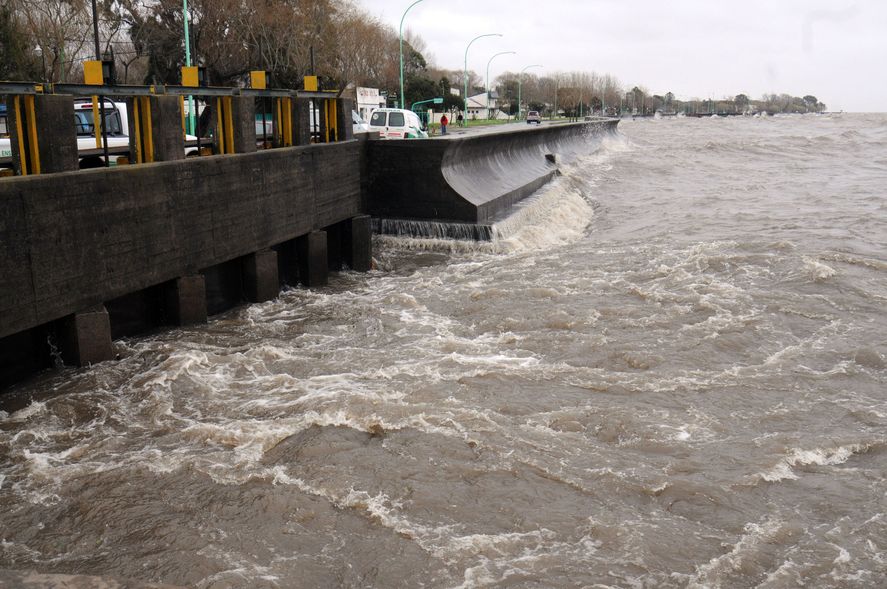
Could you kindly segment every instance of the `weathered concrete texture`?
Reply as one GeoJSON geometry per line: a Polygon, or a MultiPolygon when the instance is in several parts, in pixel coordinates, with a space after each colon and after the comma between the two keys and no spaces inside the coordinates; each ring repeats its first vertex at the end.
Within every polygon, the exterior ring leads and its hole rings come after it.
{"type": "MultiPolygon", "coordinates": [[[[184,137],[181,126],[182,114],[179,98],[175,96],[153,96],[149,98],[151,105],[151,113],[152,135],[154,146],[154,161],[177,161],[185,158],[184,147],[184,137]]],[[[129,113],[133,112],[130,107],[129,113]]]]}
{"type": "Polygon", "coordinates": [[[346,229],[345,234],[345,262],[352,270],[363,272],[371,270],[372,266],[372,234],[371,217],[367,215],[359,215],[345,222],[346,229]]]}
{"type": "Polygon", "coordinates": [[[314,231],[297,239],[297,246],[300,282],[307,287],[316,287],[325,286],[328,282],[328,270],[327,233],[323,231],[314,231]]]}
{"type": "Polygon", "coordinates": [[[370,142],[367,157],[367,210],[375,217],[475,223],[490,223],[508,211],[514,203],[532,194],[552,178],[557,168],[547,155],[555,153],[560,155],[586,152],[606,134],[616,131],[617,119],[572,124],[554,125],[479,135],[427,141],[405,140],[370,142]]]}
{"type": "Polygon", "coordinates": [[[81,575],[47,574],[29,571],[0,570],[0,589],[178,589],[174,586],[162,584],[148,583],[140,581],[81,575]]]}
{"type": "Polygon", "coordinates": [[[208,315],[207,310],[206,289],[204,276],[200,274],[195,274],[174,279],[165,285],[165,305],[170,319],[175,325],[182,326],[205,323],[208,315]]]}
{"type": "Polygon", "coordinates": [[[293,102],[293,141],[295,145],[304,146],[311,144],[311,121],[310,117],[311,107],[311,101],[306,98],[295,98],[293,102]]]}
{"type": "Polygon", "coordinates": [[[277,253],[272,250],[265,250],[245,256],[243,263],[243,275],[244,289],[248,300],[255,303],[268,301],[277,297],[279,293],[279,282],[277,253]]]}
{"type": "Polygon", "coordinates": [[[108,313],[104,306],[99,306],[88,310],[76,313],[68,317],[62,322],[63,326],[61,342],[61,353],[65,363],[80,366],[84,366],[109,360],[114,358],[110,322],[108,313]]]}
{"type": "Polygon", "coordinates": [[[235,153],[251,153],[257,151],[255,116],[256,112],[255,105],[255,97],[232,97],[232,111],[234,142],[234,149],[235,153]]]}
{"type": "Polygon", "coordinates": [[[350,218],[360,213],[359,143],[354,141],[334,144],[266,150],[255,153],[45,175],[3,179],[0,188],[0,338],[34,327],[139,290],[196,273],[350,218]]]}
{"type": "Polygon", "coordinates": [[[352,112],[353,108],[353,100],[342,98],[337,100],[337,124],[339,131],[339,140],[348,140],[352,139],[354,135],[353,130],[352,112]]]}
{"type": "MultiPolygon", "coordinates": [[[[54,95],[36,95],[35,100],[35,121],[38,139],[38,148],[41,174],[78,170],[79,164],[75,127],[72,116],[74,109],[72,96],[54,95]]],[[[22,171],[19,148],[16,133],[11,131],[10,136],[13,149],[13,166],[19,175],[22,171]]],[[[16,128],[15,109],[9,107],[7,128],[11,130],[16,128]]],[[[7,104],[11,105],[13,101],[9,100],[7,104]]],[[[23,120],[23,125],[27,122],[23,120]]]]}

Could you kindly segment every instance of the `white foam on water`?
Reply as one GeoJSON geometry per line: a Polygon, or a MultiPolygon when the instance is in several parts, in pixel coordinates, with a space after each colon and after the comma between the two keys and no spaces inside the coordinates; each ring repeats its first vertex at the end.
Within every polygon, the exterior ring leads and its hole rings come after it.
{"type": "Polygon", "coordinates": [[[784,522],[777,519],[771,519],[758,523],[749,523],[745,525],[743,534],[728,553],[711,559],[708,563],[696,567],[696,573],[687,585],[689,589],[709,589],[713,587],[720,587],[725,577],[730,574],[739,570],[746,558],[753,557],[760,549],[769,550],[771,549],[767,546],[783,527],[784,522]]]}
{"type": "Polygon", "coordinates": [[[783,480],[794,480],[799,478],[792,468],[799,466],[810,465],[826,466],[842,464],[855,454],[865,453],[871,448],[871,444],[852,444],[844,446],[840,446],[832,448],[817,448],[810,450],[795,448],[770,470],[755,475],[766,482],[777,482],[783,480]]]}
{"type": "Polygon", "coordinates": [[[815,259],[808,257],[803,257],[804,271],[816,281],[824,281],[835,276],[837,272],[835,269],[815,259]]]}
{"type": "Polygon", "coordinates": [[[19,421],[25,421],[32,417],[38,416],[45,413],[47,409],[46,402],[32,401],[28,406],[12,413],[9,417],[9,420],[14,422],[19,421]]]}
{"type": "Polygon", "coordinates": [[[799,565],[791,559],[787,559],[775,570],[769,573],[762,583],[758,587],[761,589],[781,589],[788,586],[796,586],[801,587],[805,586],[799,565]]]}

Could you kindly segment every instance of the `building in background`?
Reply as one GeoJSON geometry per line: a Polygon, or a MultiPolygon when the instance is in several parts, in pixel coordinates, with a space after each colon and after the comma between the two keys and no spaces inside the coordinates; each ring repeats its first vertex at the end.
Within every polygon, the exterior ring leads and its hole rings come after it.
{"type": "Polygon", "coordinates": [[[363,120],[369,120],[372,111],[378,108],[384,108],[386,105],[386,97],[381,95],[379,89],[375,88],[356,87],[356,103],[355,108],[363,120]]]}

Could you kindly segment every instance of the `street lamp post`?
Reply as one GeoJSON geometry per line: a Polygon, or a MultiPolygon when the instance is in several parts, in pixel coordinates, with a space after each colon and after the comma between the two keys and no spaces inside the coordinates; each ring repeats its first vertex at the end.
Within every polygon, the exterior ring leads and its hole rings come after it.
{"type": "Polygon", "coordinates": [[[517,120],[521,120],[522,108],[521,96],[522,86],[522,76],[527,69],[538,67],[544,67],[539,64],[532,64],[534,65],[529,65],[522,69],[518,77],[519,86],[518,101],[518,115],[517,120]]]}
{"type": "Polygon", "coordinates": [[[401,109],[405,109],[404,82],[404,69],[403,46],[403,23],[408,12],[416,5],[425,0],[415,0],[404,12],[401,19],[399,31],[400,49],[400,93],[401,109]]]}
{"type": "MultiPolygon", "coordinates": [[[[192,65],[191,59],[189,23],[187,0],[183,0],[183,11],[184,35],[186,66],[189,67],[192,65]]],[[[195,129],[194,96],[188,95],[188,133],[196,135],[195,129]]]]}
{"type": "Polygon", "coordinates": [[[484,34],[478,36],[471,40],[466,48],[465,53],[464,76],[464,94],[463,98],[464,106],[464,117],[467,123],[468,112],[467,108],[468,92],[468,87],[469,79],[468,81],[467,60],[468,50],[473,43],[479,39],[486,37],[490,37],[494,36],[498,37],[502,37],[502,34],[494,33],[484,34]]]}
{"type": "Polygon", "coordinates": [[[486,96],[487,118],[489,118],[490,114],[490,108],[489,104],[490,100],[489,74],[489,70],[491,62],[497,57],[502,55],[511,54],[516,54],[516,51],[508,51],[504,52],[500,52],[493,55],[488,61],[486,72],[486,96]]]}

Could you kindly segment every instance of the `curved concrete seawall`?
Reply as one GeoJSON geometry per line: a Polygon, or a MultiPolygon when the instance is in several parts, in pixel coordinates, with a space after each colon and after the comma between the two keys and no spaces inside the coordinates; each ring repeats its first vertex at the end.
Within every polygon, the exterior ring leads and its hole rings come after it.
{"type": "MultiPolygon", "coordinates": [[[[459,136],[423,141],[374,141],[368,145],[366,183],[367,212],[381,220],[375,226],[384,232],[395,231],[395,226],[417,228],[417,222],[443,223],[457,225],[487,225],[507,214],[513,205],[536,191],[556,174],[558,161],[594,151],[606,134],[615,132],[619,120],[602,119],[580,123],[538,126],[469,136],[459,136]]],[[[443,236],[447,231],[436,231],[443,236]]]]}

